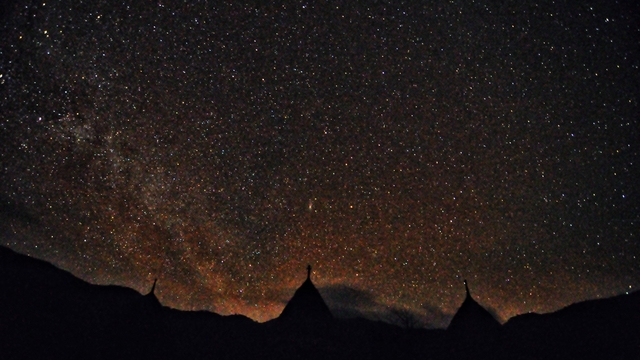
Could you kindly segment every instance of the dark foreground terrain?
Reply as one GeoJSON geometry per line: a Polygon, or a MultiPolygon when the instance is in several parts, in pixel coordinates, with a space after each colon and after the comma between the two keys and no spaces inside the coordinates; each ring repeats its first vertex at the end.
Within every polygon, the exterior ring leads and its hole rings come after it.
{"type": "Polygon", "coordinates": [[[214,313],[181,311],[162,306],[152,292],[144,296],[131,289],[115,286],[98,286],[87,283],[43,261],[18,254],[0,246],[0,358],[7,359],[237,359],[533,359],[640,359],[640,292],[574,304],[551,314],[528,314],[517,316],[492,331],[474,331],[472,326],[465,330],[464,319],[457,327],[460,331],[443,330],[403,329],[389,324],[361,319],[342,320],[334,319],[279,318],[265,323],[257,323],[242,315],[222,316],[214,313]]]}

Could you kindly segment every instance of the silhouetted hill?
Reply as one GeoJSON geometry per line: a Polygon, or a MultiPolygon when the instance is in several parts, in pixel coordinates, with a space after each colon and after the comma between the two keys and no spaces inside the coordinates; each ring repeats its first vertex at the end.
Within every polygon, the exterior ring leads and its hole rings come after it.
{"type": "Polygon", "coordinates": [[[0,334],[0,344],[3,356],[21,358],[108,358],[121,357],[130,358],[171,351],[169,341],[158,347],[151,343],[156,338],[163,338],[162,329],[157,323],[156,313],[161,308],[134,290],[118,286],[101,286],[89,284],[46,262],[19,254],[0,246],[0,334]]]}
{"type": "MultiPolygon", "coordinates": [[[[321,321],[301,315],[294,321],[280,319],[260,324],[242,315],[225,316],[205,311],[182,311],[161,306],[152,289],[146,296],[126,287],[91,285],[46,262],[25,256],[0,246],[0,357],[4,359],[325,359],[557,359],[561,358],[600,359],[636,359],[640,351],[637,340],[640,336],[640,292],[578,303],[550,314],[527,314],[514,317],[489,339],[475,327],[473,318],[484,311],[479,304],[465,300],[460,309],[461,314],[452,326],[465,331],[446,330],[405,329],[387,323],[359,318],[344,320],[328,317],[321,321]]],[[[301,297],[296,302],[307,315],[307,309],[316,309],[301,297]]],[[[317,298],[309,290],[311,303],[317,304],[317,298]]],[[[308,290],[304,282],[301,288],[304,295],[308,290]]]]}
{"type": "Polygon", "coordinates": [[[604,299],[590,300],[574,304],[552,313],[544,314],[529,313],[513,317],[504,324],[504,343],[510,345],[504,347],[504,351],[510,355],[517,354],[524,358],[538,358],[542,356],[548,359],[565,359],[569,358],[592,359],[640,359],[640,291],[631,293],[604,299]]]}

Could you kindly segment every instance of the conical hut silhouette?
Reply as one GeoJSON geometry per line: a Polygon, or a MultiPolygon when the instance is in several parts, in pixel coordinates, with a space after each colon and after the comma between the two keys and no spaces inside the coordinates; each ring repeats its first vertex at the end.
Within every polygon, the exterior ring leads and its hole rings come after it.
{"type": "Polygon", "coordinates": [[[319,292],[310,279],[311,271],[310,264],[307,268],[307,278],[301,286],[296,291],[283,310],[278,319],[288,320],[317,321],[331,320],[333,317],[329,309],[319,292]]]}
{"type": "Polygon", "coordinates": [[[466,298],[452,319],[447,329],[447,333],[456,336],[462,336],[470,340],[475,339],[479,340],[494,336],[501,328],[501,324],[495,319],[493,315],[473,299],[470,293],[466,279],[464,281],[466,293],[466,298]]]}

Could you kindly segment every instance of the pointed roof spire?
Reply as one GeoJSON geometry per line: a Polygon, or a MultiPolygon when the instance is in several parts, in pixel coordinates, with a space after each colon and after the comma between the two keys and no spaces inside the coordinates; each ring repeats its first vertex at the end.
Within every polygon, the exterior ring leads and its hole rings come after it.
{"type": "Polygon", "coordinates": [[[307,280],[310,280],[311,269],[311,265],[308,265],[307,268],[307,280]]]}
{"type": "Polygon", "coordinates": [[[156,286],[157,281],[157,277],[155,280],[154,278],[154,282],[150,291],[148,295],[154,295],[154,291],[156,286]]]}
{"type": "Polygon", "coordinates": [[[468,283],[466,279],[464,281],[465,291],[466,289],[466,295],[467,297],[471,297],[470,292],[468,285],[468,283]]]}

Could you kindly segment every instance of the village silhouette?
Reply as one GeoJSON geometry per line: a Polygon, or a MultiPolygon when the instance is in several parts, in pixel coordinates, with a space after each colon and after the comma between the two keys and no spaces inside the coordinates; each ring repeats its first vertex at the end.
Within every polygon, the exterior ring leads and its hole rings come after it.
{"type": "Polygon", "coordinates": [[[307,267],[306,278],[293,295],[277,318],[263,323],[258,323],[242,315],[223,316],[209,311],[182,311],[163,306],[155,295],[156,279],[148,293],[144,295],[126,287],[91,285],[44,261],[19,254],[5,247],[0,247],[0,335],[0,357],[6,359],[315,359],[639,359],[640,350],[640,292],[574,304],[551,314],[525,314],[514,317],[502,324],[472,297],[468,282],[464,281],[465,298],[446,329],[431,329],[404,327],[363,318],[343,319],[334,317],[311,278],[311,266],[307,267]]]}

